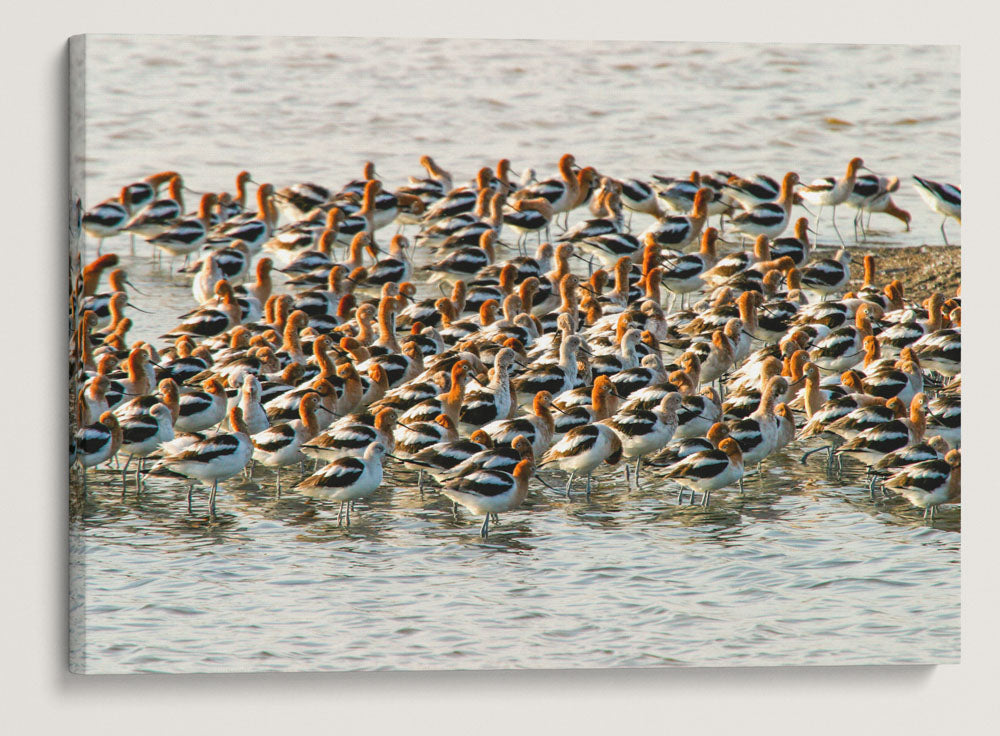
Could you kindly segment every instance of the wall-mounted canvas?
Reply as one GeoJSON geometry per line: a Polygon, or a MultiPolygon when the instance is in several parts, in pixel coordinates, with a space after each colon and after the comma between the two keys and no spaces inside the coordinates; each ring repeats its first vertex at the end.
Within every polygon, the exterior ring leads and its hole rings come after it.
{"type": "Polygon", "coordinates": [[[791,45],[526,40],[133,36],[87,36],[70,40],[71,175],[69,360],[70,668],[82,673],[568,668],[953,663],[960,659],[961,279],[960,74],[957,46],[791,45]]]}

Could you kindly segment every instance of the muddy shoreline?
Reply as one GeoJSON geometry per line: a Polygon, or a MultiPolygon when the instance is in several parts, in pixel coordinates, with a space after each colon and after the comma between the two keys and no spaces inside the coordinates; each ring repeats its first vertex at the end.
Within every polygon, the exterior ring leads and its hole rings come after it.
{"type": "Polygon", "coordinates": [[[855,288],[862,283],[862,258],[869,253],[876,257],[876,282],[882,286],[897,277],[903,284],[905,297],[909,300],[922,300],[936,291],[950,297],[954,295],[961,282],[961,248],[957,246],[872,246],[852,247],[852,280],[849,288],[855,288]]]}

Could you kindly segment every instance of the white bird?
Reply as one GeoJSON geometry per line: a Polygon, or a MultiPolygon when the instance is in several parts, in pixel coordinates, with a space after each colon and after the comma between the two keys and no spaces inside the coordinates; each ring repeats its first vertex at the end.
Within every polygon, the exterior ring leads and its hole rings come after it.
{"type": "Polygon", "coordinates": [[[373,442],[366,447],[363,458],[353,457],[344,457],[336,459],[308,477],[297,486],[296,490],[307,496],[339,501],[338,526],[342,520],[345,504],[348,504],[346,524],[350,527],[350,505],[353,501],[369,496],[381,485],[383,477],[383,459],[387,454],[386,446],[378,442],[373,442]]]}
{"type": "MultiPolygon", "coordinates": [[[[232,432],[224,434],[217,434],[195,442],[182,451],[162,458],[151,468],[150,473],[166,467],[184,475],[212,485],[209,501],[210,515],[214,517],[216,512],[216,498],[219,480],[231,477],[243,470],[251,460],[253,448],[241,410],[237,406],[230,410],[229,420],[232,432]]],[[[188,500],[190,509],[190,490],[188,500]]]]}

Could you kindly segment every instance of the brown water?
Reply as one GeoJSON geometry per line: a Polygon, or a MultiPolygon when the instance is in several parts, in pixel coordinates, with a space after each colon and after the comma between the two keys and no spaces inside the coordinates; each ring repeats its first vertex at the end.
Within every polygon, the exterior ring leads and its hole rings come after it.
{"type": "MultiPolygon", "coordinates": [[[[746,494],[718,493],[709,510],[676,506],[677,487],[648,475],[641,491],[625,494],[617,471],[590,498],[566,500],[537,484],[522,510],[503,515],[486,544],[477,537],[481,519],[453,518],[449,504],[431,491],[421,499],[409,474],[390,465],[384,486],[359,507],[350,529],[336,527],[336,507],[275,494],[270,472],[222,484],[218,521],[209,524],[201,491],[188,515],[185,483],[151,476],[145,493],[122,500],[118,477],[108,470],[91,477],[89,501],[73,519],[74,611],[87,624],[73,654],[87,672],[549,667],[954,662],[959,658],[959,510],[946,510],[930,525],[904,503],[872,503],[854,465],[830,478],[819,455],[802,467],[796,447],[766,463],[764,478],[748,481],[746,494]]],[[[418,155],[428,152],[460,179],[504,156],[549,176],[562,152],[619,177],[723,168],[776,175],[793,168],[805,178],[839,173],[847,159],[858,154],[876,171],[960,182],[958,50],[938,47],[771,46],[321,39],[91,37],[87,71],[87,202],[91,204],[153,170],[177,168],[193,189],[227,189],[241,167],[279,186],[307,179],[334,186],[356,177],[368,158],[391,186],[418,172],[418,155]]],[[[156,339],[192,306],[188,281],[150,263],[145,244],[130,258],[127,237],[104,246],[122,255],[131,277],[147,295],[134,301],[155,315],[134,314],[133,338],[156,339]]],[[[906,182],[895,200],[915,216],[910,233],[876,215],[872,240],[884,244],[938,243],[938,221],[906,182]]],[[[850,213],[839,216],[841,232],[850,237],[850,213]]],[[[833,236],[826,213],[821,242],[833,236]]],[[[949,239],[959,241],[957,225],[949,222],[949,239]]]]}

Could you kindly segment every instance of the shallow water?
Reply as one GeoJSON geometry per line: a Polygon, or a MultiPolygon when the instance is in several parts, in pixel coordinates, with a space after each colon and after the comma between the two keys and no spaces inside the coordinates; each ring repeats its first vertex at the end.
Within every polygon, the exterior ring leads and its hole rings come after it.
{"type": "MultiPolygon", "coordinates": [[[[72,548],[79,565],[73,612],[86,622],[85,635],[74,641],[74,657],[88,672],[547,667],[954,662],[959,658],[959,509],[947,509],[930,525],[903,502],[871,502],[856,465],[829,477],[818,454],[802,467],[795,447],[766,464],[763,479],[748,480],[746,494],[717,493],[709,510],[676,505],[676,487],[646,475],[643,490],[626,495],[616,470],[587,501],[579,493],[570,501],[535,483],[523,510],[502,515],[487,544],[477,537],[482,518],[453,517],[449,503],[430,491],[421,499],[410,474],[391,467],[385,485],[354,514],[350,529],[336,527],[336,506],[275,493],[272,473],[223,483],[217,523],[207,522],[204,492],[196,489],[193,513],[187,514],[185,482],[150,476],[146,492],[121,499],[119,479],[108,470],[90,478],[88,503],[74,515],[72,548]]],[[[88,60],[87,203],[94,202],[153,170],[177,168],[192,189],[228,188],[240,167],[278,186],[307,179],[335,186],[357,176],[368,158],[390,184],[418,172],[417,157],[428,152],[460,179],[504,156],[549,176],[565,151],[611,175],[684,174],[692,168],[837,175],[849,157],[860,154],[876,171],[960,182],[958,49],[938,47],[750,46],[692,44],[106,37],[92,40],[88,60]]],[[[131,258],[126,237],[104,244],[123,256],[130,276],[147,295],[133,300],[154,315],[134,314],[133,339],[156,339],[192,306],[188,281],[150,263],[144,243],[131,258]]],[[[885,216],[874,217],[872,241],[893,244],[938,243],[940,223],[906,182],[894,198],[915,217],[910,233],[885,216]]],[[[851,213],[838,217],[842,234],[850,238],[851,213]]],[[[834,237],[825,213],[821,241],[834,237]]],[[[557,486],[565,477],[551,470],[545,476],[557,486]]]]}

